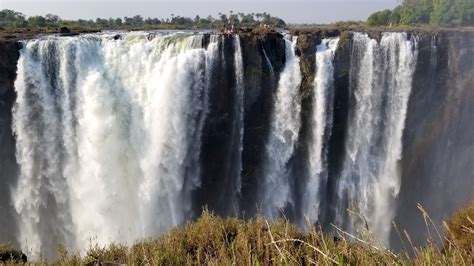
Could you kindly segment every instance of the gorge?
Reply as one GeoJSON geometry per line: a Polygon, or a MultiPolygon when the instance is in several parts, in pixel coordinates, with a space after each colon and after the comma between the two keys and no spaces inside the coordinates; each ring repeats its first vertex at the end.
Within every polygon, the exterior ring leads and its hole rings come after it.
{"type": "Polygon", "coordinates": [[[182,32],[144,32],[88,34],[71,37],[47,36],[29,40],[0,42],[0,211],[0,242],[12,242],[34,257],[54,257],[58,242],[73,250],[85,250],[91,241],[102,244],[117,242],[130,244],[139,239],[158,236],[199,216],[204,206],[222,216],[235,216],[248,219],[260,214],[269,219],[284,217],[303,228],[319,223],[329,232],[334,224],[354,234],[369,229],[376,245],[399,248],[401,244],[393,229],[392,221],[410,233],[415,244],[420,245],[426,240],[426,227],[416,203],[424,206],[436,223],[474,199],[474,31],[432,31],[416,30],[404,32],[320,30],[292,32],[286,36],[276,32],[256,33],[250,32],[231,35],[182,32]]]}

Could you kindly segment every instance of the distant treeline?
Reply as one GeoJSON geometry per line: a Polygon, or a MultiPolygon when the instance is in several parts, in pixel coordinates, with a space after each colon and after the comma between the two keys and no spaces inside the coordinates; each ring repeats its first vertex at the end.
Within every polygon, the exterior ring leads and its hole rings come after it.
{"type": "Polygon", "coordinates": [[[402,25],[427,24],[438,26],[474,26],[474,0],[403,0],[402,4],[392,10],[386,10],[374,13],[370,15],[367,21],[369,25],[374,26],[402,25]]]}
{"type": "Polygon", "coordinates": [[[154,18],[144,18],[139,15],[131,17],[102,19],[104,18],[98,18],[94,20],[86,20],[82,19],[74,20],[62,20],[59,16],[51,14],[44,16],[32,16],[28,17],[22,13],[7,9],[0,10],[0,27],[7,29],[42,28],[56,28],[61,27],[76,28],[111,29],[137,28],[218,28],[227,25],[233,25],[237,27],[253,27],[261,24],[265,24],[271,27],[281,28],[286,26],[285,21],[280,18],[272,16],[267,13],[251,13],[249,14],[229,12],[229,14],[219,13],[219,17],[215,18],[210,15],[206,17],[201,17],[197,14],[194,18],[178,16],[171,13],[171,18],[162,19],[154,18]]]}

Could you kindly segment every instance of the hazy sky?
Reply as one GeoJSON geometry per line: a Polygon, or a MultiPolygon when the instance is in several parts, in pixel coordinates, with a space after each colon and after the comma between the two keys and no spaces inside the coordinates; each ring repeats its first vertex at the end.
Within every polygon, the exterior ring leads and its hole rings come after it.
{"type": "Polygon", "coordinates": [[[144,17],[152,17],[163,18],[170,17],[170,14],[193,17],[197,14],[201,16],[213,15],[215,18],[220,11],[226,13],[230,10],[247,13],[254,12],[266,12],[279,17],[290,23],[325,23],[346,20],[365,20],[369,14],[375,11],[391,8],[397,6],[397,0],[295,0],[239,0],[172,0],[141,0],[137,1],[129,0],[116,1],[110,0],[0,0],[0,9],[8,8],[21,12],[27,15],[44,15],[48,13],[56,14],[65,19],[73,19],[84,18],[88,19],[131,16],[138,14],[144,17]]]}

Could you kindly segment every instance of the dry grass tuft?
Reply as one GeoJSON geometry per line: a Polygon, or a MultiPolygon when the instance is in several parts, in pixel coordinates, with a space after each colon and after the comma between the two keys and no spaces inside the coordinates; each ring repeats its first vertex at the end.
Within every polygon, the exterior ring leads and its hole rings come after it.
{"type": "Polygon", "coordinates": [[[447,237],[447,245],[449,246],[450,244],[470,254],[471,256],[474,255],[474,203],[466,208],[461,210],[457,212],[444,224],[447,237]]]}
{"type": "MultiPolygon", "coordinates": [[[[405,246],[405,252],[397,254],[375,245],[367,237],[371,234],[355,235],[351,234],[334,225],[336,236],[324,234],[317,224],[304,233],[284,219],[277,220],[271,223],[260,217],[247,221],[234,218],[223,219],[206,210],[199,219],[180,228],[174,228],[167,234],[155,240],[151,239],[139,242],[130,247],[114,244],[104,247],[92,245],[83,257],[70,253],[62,247],[58,249],[60,256],[53,264],[58,265],[118,265],[122,264],[135,265],[265,265],[273,264],[298,265],[316,264],[320,265],[349,264],[353,265],[398,264],[423,265],[439,264],[446,265],[473,265],[473,227],[474,205],[455,214],[445,225],[446,229],[444,235],[439,231],[421,206],[419,208],[427,224],[427,231],[431,227],[434,237],[444,238],[445,246],[442,250],[435,245],[430,235],[427,246],[419,248],[413,246],[407,233],[395,227],[400,237],[405,237],[410,246],[405,246]],[[409,257],[407,248],[411,248],[415,257],[409,257]]],[[[44,265],[44,262],[32,263],[44,265]]]]}

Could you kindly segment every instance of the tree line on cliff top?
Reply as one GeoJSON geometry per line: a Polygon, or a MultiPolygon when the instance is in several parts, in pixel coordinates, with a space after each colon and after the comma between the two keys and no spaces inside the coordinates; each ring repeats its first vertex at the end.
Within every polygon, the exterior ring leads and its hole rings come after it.
{"type": "Polygon", "coordinates": [[[51,28],[64,27],[73,28],[110,29],[135,28],[194,28],[218,28],[231,23],[237,27],[251,27],[262,24],[266,24],[272,27],[282,28],[286,26],[285,21],[280,18],[271,15],[267,13],[249,13],[251,14],[229,12],[229,14],[219,13],[219,17],[215,18],[210,15],[206,17],[201,17],[197,15],[193,18],[171,14],[170,18],[163,19],[153,18],[144,18],[140,15],[136,15],[132,17],[116,18],[102,19],[104,18],[98,18],[94,20],[86,20],[82,19],[74,20],[65,20],[56,15],[50,14],[43,16],[32,16],[28,17],[22,13],[11,10],[5,9],[0,11],[0,27],[9,29],[38,28],[51,28]]]}
{"type": "Polygon", "coordinates": [[[370,26],[408,25],[423,24],[429,24],[435,26],[474,26],[474,0],[403,0],[403,2],[393,10],[388,9],[383,11],[377,12],[370,15],[367,21],[370,26]]]}

